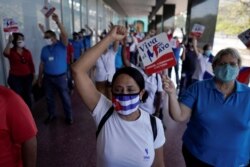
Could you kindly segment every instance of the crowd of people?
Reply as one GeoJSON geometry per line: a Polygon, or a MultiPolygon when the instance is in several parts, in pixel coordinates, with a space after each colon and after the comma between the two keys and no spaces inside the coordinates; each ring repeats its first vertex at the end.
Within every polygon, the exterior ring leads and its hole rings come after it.
{"type": "MultiPolygon", "coordinates": [[[[53,13],[52,18],[60,31],[59,40],[53,30],[46,30],[41,23],[39,27],[43,34],[46,44],[41,50],[38,78],[36,82],[40,87],[44,87],[47,105],[48,116],[44,123],[48,124],[57,119],[55,91],[57,91],[61,100],[65,115],[65,121],[68,125],[72,125],[74,121],[71,100],[71,90],[77,90],[82,101],[90,112],[97,128],[97,166],[161,167],[165,166],[164,161],[165,128],[163,124],[163,115],[168,111],[173,120],[180,122],[188,122],[183,138],[182,152],[187,167],[203,167],[207,166],[226,167],[231,166],[236,167],[249,165],[250,155],[250,104],[246,103],[250,96],[250,87],[237,81],[242,61],[238,52],[232,48],[221,49],[214,57],[211,52],[212,48],[210,44],[204,45],[203,49],[198,49],[198,40],[194,35],[184,39],[180,42],[177,36],[173,36],[173,31],[167,34],[166,38],[170,41],[177,64],[166,72],[147,74],[137,49],[137,44],[157,34],[153,28],[146,34],[134,31],[132,27],[117,26],[110,24],[109,30],[104,30],[99,36],[99,42],[92,47],[91,40],[93,32],[89,26],[77,32],[72,32],[72,39],[69,38],[67,33],[57,14],[53,13]],[[171,71],[174,67],[176,78],[175,85],[171,78],[171,71]],[[180,60],[182,64],[181,76],[179,76],[180,60]],[[163,103],[168,103],[168,108],[163,108],[163,103]],[[94,79],[90,72],[94,70],[94,79]],[[165,94],[168,98],[162,98],[165,94]]],[[[8,83],[12,90],[0,86],[0,97],[1,101],[0,122],[0,143],[0,160],[0,166],[17,166],[21,164],[26,167],[34,167],[36,163],[36,137],[37,129],[31,113],[32,109],[32,85],[34,81],[35,70],[31,52],[25,46],[23,33],[13,33],[10,37],[4,51],[4,56],[9,59],[10,67],[8,83]],[[15,106],[9,105],[15,102],[15,106]]]]}

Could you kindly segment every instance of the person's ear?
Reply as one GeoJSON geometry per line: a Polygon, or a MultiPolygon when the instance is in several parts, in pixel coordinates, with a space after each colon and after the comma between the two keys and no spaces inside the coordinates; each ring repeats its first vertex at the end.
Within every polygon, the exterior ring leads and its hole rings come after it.
{"type": "Polygon", "coordinates": [[[140,98],[141,101],[143,98],[144,92],[145,94],[145,89],[141,90],[139,94],[140,98]]]}

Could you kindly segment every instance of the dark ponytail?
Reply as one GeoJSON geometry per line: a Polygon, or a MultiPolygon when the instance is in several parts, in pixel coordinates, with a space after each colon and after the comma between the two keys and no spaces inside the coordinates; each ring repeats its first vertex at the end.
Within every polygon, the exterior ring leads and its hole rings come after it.
{"type": "Polygon", "coordinates": [[[144,103],[145,103],[149,95],[147,91],[145,91],[142,97],[141,101],[144,103]]]}

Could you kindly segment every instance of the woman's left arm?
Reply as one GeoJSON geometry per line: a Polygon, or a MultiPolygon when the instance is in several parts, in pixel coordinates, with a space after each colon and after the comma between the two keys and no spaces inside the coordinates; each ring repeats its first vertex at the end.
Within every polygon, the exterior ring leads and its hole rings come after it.
{"type": "Polygon", "coordinates": [[[160,148],[155,149],[155,157],[152,167],[165,167],[164,159],[163,152],[163,146],[165,145],[161,146],[160,148]]]}

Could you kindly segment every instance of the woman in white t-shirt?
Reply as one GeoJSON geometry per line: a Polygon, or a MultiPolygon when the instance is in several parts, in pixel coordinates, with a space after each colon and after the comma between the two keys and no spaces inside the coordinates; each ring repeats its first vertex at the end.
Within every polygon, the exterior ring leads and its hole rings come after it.
{"type": "Polygon", "coordinates": [[[208,79],[213,77],[212,63],[213,59],[214,56],[211,53],[212,47],[208,44],[204,45],[203,49],[203,53],[199,52],[198,48],[197,47],[197,39],[195,38],[193,38],[193,43],[194,49],[196,53],[197,57],[195,68],[195,70],[192,76],[193,83],[197,81],[201,81],[205,79],[208,79]]]}
{"type": "Polygon", "coordinates": [[[121,68],[114,74],[111,85],[112,87],[112,102],[109,100],[98,91],[89,77],[87,73],[111,42],[122,40],[126,35],[126,29],[123,27],[115,26],[103,40],[90,49],[73,64],[72,69],[77,89],[83,101],[92,113],[96,126],[100,127],[100,122],[109,110],[114,111],[106,121],[101,130],[97,139],[97,166],[110,167],[151,167],[164,167],[163,146],[165,142],[165,138],[162,124],[160,120],[156,118],[157,134],[154,139],[153,132],[153,128],[150,122],[151,116],[146,112],[139,108],[140,102],[143,98],[145,85],[143,77],[139,71],[134,68],[129,67],[121,68]],[[111,108],[112,105],[115,108],[111,108]]]}
{"type": "MultiPolygon", "coordinates": [[[[109,45],[111,46],[107,48],[97,60],[95,66],[96,71],[95,72],[95,82],[97,90],[103,94],[110,99],[111,99],[111,93],[110,84],[112,80],[114,74],[116,70],[115,65],[115,56],[117,51],[118,43],[119,42],[114,42],[113,45],[109,45]]],[[[101,40],[106,36],[106,33],[102,33],[100,37],[100,41],[101,40]]]]}

